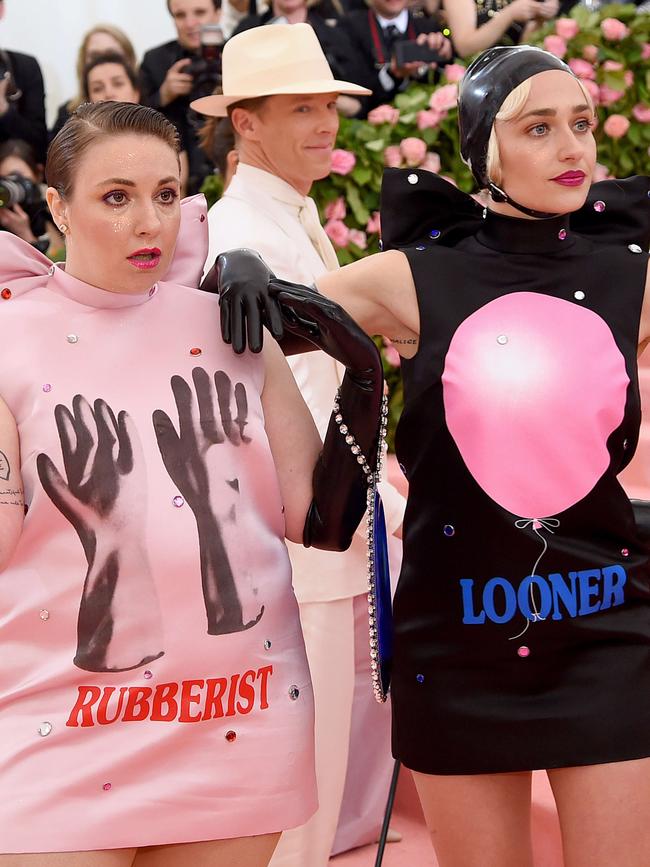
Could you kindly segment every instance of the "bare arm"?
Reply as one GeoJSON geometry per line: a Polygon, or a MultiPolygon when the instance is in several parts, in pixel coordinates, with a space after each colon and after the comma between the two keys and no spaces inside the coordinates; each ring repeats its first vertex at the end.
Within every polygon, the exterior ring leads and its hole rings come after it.
{"type": "Polygon", "coordinates": [[[477,12],[475,0],[445,0],[444,5],[445,14],[452,34],[452,40],[460,56],[465,58],[498,44],[503,36],[515,22],[524,24],[535,19],[540,13],[540,4],[533,0],[515,0],[496,14],[486,23],[477,28],[477,12]]]}
{"type": "Polygon", "coordinates": [[[317,280],[317,287],[320,292],[340,304],[368,335],[384,335],[395,343],[398,352],[407,358],[416,354],[419,335],[419,312],[414,282],[406,256],[399,251],[393,250],[367,257],[333,272],[329,272],[317,280]]]}
{"type": "Polygon", "coordinates": [[[24,497],[20,466],[19,440],[15,421],[4,401],[0,397],[0,572],[6,567],[12,555],[21,533],[24,519],[24,497]]]}
{"type": "Polygon", "coordinates": [[[263,350],[266,368],[266,377],[262,397],[265,420],[265,426],[278,476],[282,498],[285,509],[286,538],[301,544],[307,512],[312,500],[312,475],[322,444],[312,417],[300,393],[286,361],[278,345],[272,339],[266,339],[263,350]]]}
{"type": "Polygon", "coordinates": [[[649,264],[647,273],[643,304],[642,309],[639,335],[638,356],[642,354],[650,341],[650,264],[649,264]]]}

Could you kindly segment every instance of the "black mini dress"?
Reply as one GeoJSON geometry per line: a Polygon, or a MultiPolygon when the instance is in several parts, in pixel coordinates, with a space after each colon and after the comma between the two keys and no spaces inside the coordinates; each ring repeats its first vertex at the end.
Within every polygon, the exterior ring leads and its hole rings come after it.
{"type": "Polygon", "coordinates": [[[484,212],[472,199],[426,171],[388,171],[382,197],[383,246],[404,249],[414,277],[420,314],[420,344],[414,359],[402,361],[405,403],[396,438],[397,455],[410,484],[404,527],[404,559],[394,602],[393,751],[409,769],[432,774],[477,774],[596,764],[650,756],[650,549],[634,509],[616,477],[636,452],[641,417],[637,372],[637,344],[647,271],[650,234],[650,181],[646,177],[594,185],[584,209],[570,216],[541,220],[515,219],[484,212]]]}

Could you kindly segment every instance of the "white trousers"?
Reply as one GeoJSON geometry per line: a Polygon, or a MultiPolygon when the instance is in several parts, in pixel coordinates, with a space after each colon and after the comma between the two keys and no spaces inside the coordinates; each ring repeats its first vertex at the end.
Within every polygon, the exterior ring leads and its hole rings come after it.
{"type": "Polygon", "coordinates": [[[367,598],[363,595],[340,600],[301,604],[300,614],[312,679],[315,702],[316,771],[320,809],[306,824],[283,833],[269,867],[327,867],[330,855],[376,839],[380,828],[393,765],[390,749],[390,708],[376,704],[371,687],[367,618],[367,598]]]}

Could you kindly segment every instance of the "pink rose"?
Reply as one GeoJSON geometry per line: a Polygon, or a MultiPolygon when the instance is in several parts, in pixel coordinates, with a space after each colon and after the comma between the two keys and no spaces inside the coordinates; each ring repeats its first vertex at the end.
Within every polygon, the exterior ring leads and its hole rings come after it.
{"type": "Polygon", "coordinates": [[[345,219],[347,212],[345,202],[342,196],[339,197],[325,206],[325,216],[327,220],[341,220],[345,219]]]}
{"type": "Polygon", "coordinates": [[[350,173],[356,164],[356,157],[352,152],[341,149],[334,149],[332,153],[331,164],[331,172],[342,175],[346,175],[350,173]]]}
{"type": "Polygon", "coordinates": [[[650,107],[646,105],[639,103],[633,107],[632,112],[633,115],[636,120],[641,123],[650,123],[650,107]]]}
{"type": "Polygon", "coordinates": [[[560,58],[562,58],[566,55],[567,49],[567,44],[564,39],[557,35],[551,34],[544,38],[544,48],[551,53],[560,58]]]}
{"type": "Polygon", "coordinates": [[[367,118],[368,122],[374,125],[380,125],[386,123],[394,125],[399,121],[400,113],[398,109],[388,104],[382,104],[371,110],[368,114],[367,118]]]}
{"type": "Polygon", "coordinates": [[[360,230],[355,229],[351,229],[349,232],[349,242],[353,244],[359,248],[359,249],[364,250],[367,248],[367,242],[366,233],[360,230]]]}
{"type": "Polygon", "coordinates": [[[583,47],[582,55],[584,59],[592,63],[594,63],[598,60],[599,52],[598,46],[592,44],[588,44],[583,47]]]}
{"type": "Polygon", "coordinates": [[[591,97],[594,104],[596,107],[600,102],[600,89],[598,85],[593,81],[586,79],[582,81],[582,85],[587,91],[591,97]]]}
{"type": "Polygon", "coordinates": [[[629,28],[622,22],[618,19],[614,18],[606,18],[601,21],[601,31],[605,39],[612,41],[619,41],[627,37],[630,32],[629,28]]]}
{"type": "Polygon", "coordinates": [[[630,127],[630,121],[622,115],[616,114],[611,114],[604,122],[603,129],[606,134],[612,138],[619,139],[626,135],[630,127]]]}
{"type": "Polygon", "coordinates": [[[573,58],[568,61],[568,65],[577,77],[584,80],[594,80],[596,76],[595,70],[592,64],[580,58],[573,58]]]}
{"type": "Polygon", "coordinates": [[[393,367],[400,367],[401,363],[401,358],[392,342],[388,339],[384,337],[384,356],[389,365],[393,367]]]}
{"type": "Polygon", "coordinates": [[[642,60],[646,60],[650,59],[650,43],[642,43],[642,60]]]}
{"type": "Polygon", "coordinates": [[[467,68],[460,64],[449,64],[444,67],[443,71],[447,81],[451,83],[457,83],[461,81],[464,76],[467,68]]]}
{"type": "Polygon", "coordinates": [[[424,159],[427,151],[427,144],[421,139],[413,137],[408,137],[403,139],[400,145],[400,150],[406,162],[407,166],[411,167],[415,167],[420,165],[424,159]]]}
{"type": "Polygon", "coordinates": [[[398,168],[402,166],[402,154],[399,146],[395,145],[390,145],[384,149],[384,162],[387,167],[398,168]]]}
{"type": "Polygon", "coordinates": [[[440,172],[441,164],[441,160],[439,154],[435,152],[427,152],[427,153],[421,165],[421,168],[432,172],[436,174],[440,172]]]}
{"type": "Polygon", "coordinates": [[[601,105],[609,106],[621,99],[624,95],[624,91],[619,91],[611,88],[605,85],[602,85],[599,90],[599,100],[601,105]]]}
{"type": "Polygon", "coordinates": [[[571,18],[557,18],[555,28],[556,34],[566,41],[573,39],[580,31],[580,28],[577,21],[571,18]]]}
{"type": "Polygon", "coordinates": [[[380,211],[374,211],[371,216],[366,226],[366,233],[371,234],[380,233],[380,211]]]}
{"type": "Polygon", "coordinates": [[[422,110],[417,113],[417,126],[420,131],[428,128],[433,128],[437,126],[442,118],[442,113],[431,109],[427,110],[422,110]]]}
{"type": "Polygon", "coordinates": [[[458,101],[458,85],[454,83],[452,84],[444,85],[433,92],[430,98],[429,104],[430,108],[439,112],[447,111],[455,107],[458,101]]]}
{"type": "Polygon", "coordinates": [[[324,228],[326,233],[335,246],[340,247],[346,247],[350,238],[350,231],[342,220],[330,220],[325,223],[324,228]]]}

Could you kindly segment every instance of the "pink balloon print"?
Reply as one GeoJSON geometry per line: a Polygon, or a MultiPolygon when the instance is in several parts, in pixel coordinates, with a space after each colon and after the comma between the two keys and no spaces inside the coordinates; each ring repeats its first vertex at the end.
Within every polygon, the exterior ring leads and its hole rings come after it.
{"type": "Polygon", "coordinates": [[[622,422],[629,380],[622,355],[606,322],[593,311],[560,298],[520,291],[500,297],[479,309],[462,323],[453,336],[445,362],[443,392],[447,424],[466,465],[475,480],[494,501],[518,517],[536,519],[556,515],[584,498],[594,487],[611,462],[606,440],[622,422]]]}

